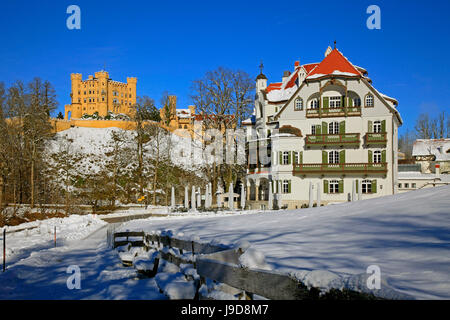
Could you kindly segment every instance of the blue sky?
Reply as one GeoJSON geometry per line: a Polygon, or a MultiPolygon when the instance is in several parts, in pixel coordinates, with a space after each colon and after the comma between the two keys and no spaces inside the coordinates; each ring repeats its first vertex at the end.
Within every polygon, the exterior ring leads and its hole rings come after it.
{"type": "Polygon", "coordinates": [[[448,20],[450,1],[363,1],[359,0],[333,1],[245,1],[80,1],[33,1],[16,0],[3,3],[0,13],[1,46],[0,55],[0,80],[9,85],[16,80],[28,81],[37,76],[50,81],[56,88],[61,112],[70,101],[70,72],[82,73],[84,78],[105,66],[114,80],[125,82],[128,75],[138,77],[138,95],[149,95],[158,103],[164,90],[178,96],[179,106],[184,107],[190,103],[190,82],[203,76],[206,71],[222,66],[247,71],[253,78],[258,74],[260,61],[264,61],[264,71],[270,82],[279,81],[284,70],[292,70],[295,59],[302,63],[321,62],[326,48],[336,40],[338,49],[352,62],[367,69],[375,87],[380,91],[398,99],[400,111],[405,123],[400,132],[413,127],[417,114],[427,111],[434,113],[449,109],[449,44],[450,24],[448,20]],[[381,10],[381,30],[369,30],[366,26],[367,6],[377,4],[381,10]],[[81,30],[66,29],[67,7],[76,3],[81,9],[81,30]]]}

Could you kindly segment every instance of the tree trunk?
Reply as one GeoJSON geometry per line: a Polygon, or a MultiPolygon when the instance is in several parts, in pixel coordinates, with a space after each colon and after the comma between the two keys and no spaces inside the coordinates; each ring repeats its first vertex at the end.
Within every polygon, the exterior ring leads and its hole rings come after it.
{"type": "Polygon", "coordinates": [[[3,206],[3,193],[4,183],[3,176],[0,175],[0,211],[2,210],[3,206]]]}
{"type": "Polygon", "coordinates": [[[32,210],[34,207],[35,198],[34,200],[35,195],[34,179],[34,174],[35,164],[34,159],[32,159],[31,164],[30,182],[31,190],[31,195],[30,206],[32,210]]]}

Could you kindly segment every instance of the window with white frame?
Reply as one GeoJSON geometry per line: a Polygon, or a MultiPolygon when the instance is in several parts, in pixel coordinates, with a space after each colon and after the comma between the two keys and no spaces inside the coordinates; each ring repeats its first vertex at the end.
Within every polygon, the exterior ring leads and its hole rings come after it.
{"type": "Polygon", "coordinates": [[[374,105],[374,99],[372,95],[370,94],[368,94],[365,99],[365,106],[368,107],[373,107],[374,105]]]}
{"type": "Polygon", "coordinates": [[[337,180],[331,180],[329,183],[329,193],[339,193],[339,181],[337,180]]]}
{"type": "Polygon", "coordinates": [[[341,107],[341,97],[339,96],[332,96],[334,97],[330,97],[329,102],[329,107],[332,108],[337,108],[341,107]]]}
{"type": "Polygon", "coordinates": [[[337,122],[332,122],[330,123],[329,124],[328,133],[331,134],[339,134],[339,123],[337,122]]]}
{"type": "Polygon", "coordinates": [[[311,128],[311,133],[312,135],[316,135],[316,125],[312,125],[311,128]]]}
{"type": "Polygon", "coordinates": [[[372,193],[372,181],[368,180],[363,180],[361,186],[362,184],[362,193],[364,194],[368,194],[372,193]]]}
{"type": "Polygon", "coordinates": [[[285,165],[289,164],[289,151],[284,151],[283,154],[282,160],[283,160],[282,164],[285,165]]]}
{"type": "Polygon", "coordinates": [[[381,125],[381,121],[377,120],[378,121],[374,121],[373,126],[373,132],[376,133],[381,133],[382,129],[381,125]]]}
{"type": "Polygon", "coordinates": [[[381,151],[379,150],[375,151],[373,153],[373,163],[381,163],[381,151]]]}
{"type": "Polygon", "coordinates": [[[310,102],[310,108],[313,109],[317,109],[318,107],[318,99],[312,99],[310,102]]]}
{"type": "Polygon", "coordinates": [[[303,100],[301,98],[297,98],[295,101],[295,110],[302,110],[303,108],[303,100]]]}
{"type": "Polygon", "coordinates": [[[282,189],[283,193],[289,193],[289,181],[287,180],[283,180],[282,185],[282,189]]]}
{"type": "Polygon", "coordinates": [[[337,151],[330,151],[328,154],[328,163],[333,164],[338,164],[339,162],[339,152],[337,151]]]}

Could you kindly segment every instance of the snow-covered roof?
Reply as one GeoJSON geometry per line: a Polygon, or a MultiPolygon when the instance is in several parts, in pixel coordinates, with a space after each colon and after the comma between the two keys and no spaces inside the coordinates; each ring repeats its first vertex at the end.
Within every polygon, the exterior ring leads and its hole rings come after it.
{"type": "Polygon", "coordinates": [[[192,117],[191,113],[189,109],[176,109],[176,114],[178,118],[188,118],[192,117]]]}
{"type": "Polygon", "coordinates": [[[413,143],[413,147],[412,156],[425,156],[434,155],[436,161],[450,161],[450,139],[418,139],[413,143]]]}

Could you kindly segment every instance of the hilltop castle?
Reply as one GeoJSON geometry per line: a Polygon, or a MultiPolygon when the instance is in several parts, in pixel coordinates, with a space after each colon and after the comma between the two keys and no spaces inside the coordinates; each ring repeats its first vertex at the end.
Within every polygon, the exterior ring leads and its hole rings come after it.
{"type": "Polygon", "coordinates": [[[68,120],[72,118],[79,119],[85,114],[92,115],[97,112],[99,116],[104,117],[110,112],[117,114],[121,113],[129,116],[133,116],[133,107],[136,103],[136,90],[137,78],[131,77],[127,77],[127,83],[110,80],[108,72],[105,71],[95,72],[95,77],[90,75],[87,80],[82,80],[82,74],[76,73],[71,74],[71,104],[65,106],[65,119],[68,120]]]}

